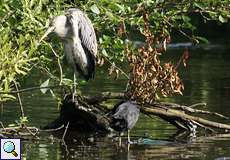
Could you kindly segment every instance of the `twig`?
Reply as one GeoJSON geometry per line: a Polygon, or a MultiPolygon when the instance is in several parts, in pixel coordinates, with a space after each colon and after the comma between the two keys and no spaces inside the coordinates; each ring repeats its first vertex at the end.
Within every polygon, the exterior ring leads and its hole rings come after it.
{"type": "Polygon", "coordinates": [[[124,98],[124,93],[120,93],[108,92],[104,92],[100,94],[95,96],[85,96],[83,97],[85,101],[86,101],[90,104],[95,104],[100,103],[104,101],[107,101],[109,99],[124,99],[125,97],[124,98]]]}
{"type": "Polygon", "coordinates": [[[48,132],[52,132],[60,130],[65,127],[63,126],[65,125],[63,125],[59,127],[54,129],[50,129],[40,130],[43,131],[48,132]]]}
{"type": "Polygon", "coordinates": [[[166,105],[167,105],[167,107],[176,109],[180,109],[187,112],[193,113],[208,114],[213,115],[218,117],[223,118],[228,120],[230,118],[228,117],[223,115],[215,112],[212,112],[201,110],[191,108],[191,107],[202,106],[200,105],[204,106],[207,104],[205,103],[200,103],[194,104],[188,107],[188,106],[179,105],[174,103],[171,103],[165,102],[161,104],[166,105]]]}
{"type": "Polygon", "coordinates": [[[61,85],[63,80],[63,72],[60,60],[60,56],[58,55],[50,44],[50,43],[45,42],[47,45],[48,43],[48,45],[51,49],[53,53],[57,59],[58,64],[60,72],[60,81],[59,85],[61,85]]]}
{"type": "Polygon", "coordinates": [[[4,131],[6,131],[6,130],[1,120],[0,123],[0,124],[4,131]]]}
{"type": "Polygon", "coordinates": [[[70,155],[69,154],[68,146],[66,144],[64,140],[62,140],[62,144],[64,145],[66,153],[66,156],[70,155]]]}
{"type": "Polygon", "coordinates": [[[6,92],[0,92],[0,94],[16,94],[24,92],[28,92],[29,91],[41,89],[50,88],[57,88],[65,86],[66,85],[56,85],[52,86],[47,86],[43,87],[37,86],[23,89],[14,91],[6,92]]]}
{"type": "Polygon", "coordinates": [[[176,65],[175,68],[177,70],[181,63],[184,58],[184,54],[183,53],[176,65]]]}
{"type": "Polygon", "coordinates": [[[69,123],[70,122],[68,122],[65,128],[65,130],[62,137],[62,141],[64,142],[64,139],[68,129],[69,123]]]}
{"type": "Polygon", "coordinates": [[[205,129],[206,130],[208,130],[212,132],[212,133],[216,133],[216,131],[211,128],[201,124],[195,121],[193,121],[191,122],[205,129]]]}
{"type": "Polygon", "coordinates": [[[117,66],[107,58],[108,57],[102,56],[112,65],[114,65],[112,66],[119,70],[122,74],[124,74],[127,79],[129,79],[129,78],[128,74],[124,72],[121,68],[117,66]]]}
{"type": "Polygon", "coordinates": [[[20,108],[21,116],[23,119],[25,117],[24,110],[23,108],[21,99],[20,94],[18,91],[19,91],[17,84],[14,80],[13,82],[14,83],[17,93],[17,95],[20,108]]]}
{"type": "Polygon", "coordinates": [[[40,138],[36,135],[38,131],[39,130],[35,127],[27,127],[24,123],[22,128],[22,126],[13,127],[9,127],[2,129],[4,130],[3,132],[0,128],[0,132],[4,133],[2,134],[11,135],[15,135],[15,134],[21,137],[24,136],[26,136],[31,135],[37,139],[38,139],[40,138]],[[35,134],[31,131],[34,130],[36,131],[35,134]],[[24,131],[26,130],[27,132],[24,131]]]}
{"type": "Polygon", "coordinates": [[[52,74],[47,68],[41,66],[37,66],[36,65],[37,69],[42,70],[48,74],[49,78],[53,79],[58,81],[59,78],[52,74]]]}
{"type": "Polygon", "coordinates": [[[35,135],[24,123],[24,128],[34,137],[38,139],[40,138],[36,135],[37,133],[36,131],[35,135]]]}
{"type": "Polygon", "coordinates": [[[207,103],[198,103],[194,104],[187,107],[193,108],[199,106],[207,106],[207,103]]]}
{"type": "Polygon", "coordinates": [[[194,40],[194,38],[193,38],[184,32],[180,29],[179,29],[172,24],[168,21],[165,19],[164,20],[170,27],[174,28],[178,31],[184,36],[186,37],[193,42],[194,40]]]}
{"type": "Polygon", "coordinates": [[[6,135],[0,134],[0,138],[8,139],[7,138],[9,137],[4,136],[6,135]]]}

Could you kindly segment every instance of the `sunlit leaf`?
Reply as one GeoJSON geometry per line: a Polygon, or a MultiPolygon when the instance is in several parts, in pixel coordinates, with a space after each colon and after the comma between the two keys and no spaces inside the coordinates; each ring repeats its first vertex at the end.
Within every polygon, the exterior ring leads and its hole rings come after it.
{"type": "Polygon", "coordinates": [[[200,3],[195,3],[197,2],[193,3],[194,6],[200,9],[203,9],[205,7],[200,3]]]}
{"type": "Polygon", "coordinates": [[[28,122],[28,118],[26,117],[20,117],[20,123],[24,123],[28,122]]]}
{"type": "Polygon", "coordinates": [[[219,15],[219,20],[221,23],[225,23],[228,22],[228,19],[223,17],[222,15],[219,15]]]}
{"type": "Polygon", "coordinates": [[[204,37],[196,36],[195,38],[200,42],[202,42],[208,44],[210,42],[204,37]]]}
{"type": "Polygon", "coordinates": [[[12,95],[8,94],[3,94],[3,96],[2,94],[3,98],[12,99],[16,99],[16,97],[12,95]]]}
{"type": "Polygon", "coordinates": [[[52,97],[56,97],[52,89],[49,90],[52,96],[52,97]]]}
{"type": "Polygon", "coordinates": [[[100,11],[96,4],[95,4],[90,7],[91,11],[95,13],[95,14],[99,14],[100,12],[100,11]]]}
{"type": "Polygon", "coordinates": [[[87,81],[83,80],[82,79],[79,83],[81,84],[79,85],[86,85],[87,83],[87,81]]]}
{"type": "Polygon", "coordinates": [[[102,54],[106,57],[108,57],[108,54],[106,50],[104,49],[102,49],[102,54]]]}
{"type": "Polygon", "coordinates": [[[9,124],[8,127],[15,127],[17,125],[15,124],[9,124]]]}
{"type": "Polygon", "coordinates": [[[49,80],[51,79],[48,79],[40,85],[41,89],[40,89],[43,94],[44,94],[48,91],[46,90],[49,90],[49,88],[44,88],[47,87],[48,87],[49,83],[49,80]]]}

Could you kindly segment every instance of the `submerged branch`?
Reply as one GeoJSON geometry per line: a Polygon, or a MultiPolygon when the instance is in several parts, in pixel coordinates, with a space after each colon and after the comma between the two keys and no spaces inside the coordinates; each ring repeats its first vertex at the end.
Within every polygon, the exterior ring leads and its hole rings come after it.
{"type": "Polygon", "coordinates": [[[65,130],[62,137],[62,141],[64,141],[69,125],[69,121],[65,127],[65,130]]]}
{"type": "MultiPolygon", "coordinates": [[[[221,114],[214,112],[212,112],[190,108],[193,107],[200,106],[204,106],[207,104],[205,103],[199,103],[191,105],[191,107],[181,105],[173,103],[168,103],[162,102],[164,103],[143,104],[139,104],[143,107],[140,108],[142,113],[149,115],[153,115],[158,116],[163,119],[167,121],[178,128],[179,129],[184,129],[189,130],[191,129],[190,125],[192,124],[196,125],[201,128],[214,132],[214,129],[219,129],[226,132],[230,131],[230,125],[216,122],[209,120],[197,116],[189,115],[192,113],[199,113],[209,115],[214,115],[221,118],[228,119],[230,119],[229,118],[221,114]]],[[[84,100],[88,102],[87,103],[91,104],[100,103],[106,101],[110,99],[122,99],[122,100],[126,99],[124,93],[115,93],[105,92],[100,95],[94,96],[88,96],[84,97],[84,100]]]]}
{"type": "MultiPolygon", "coordinates": [[[[105,92],[95,96],[82,96],[78,95],[76,98],[78,99],[78,103],[72,102],[72,96],[70,95],[65,96],[62,108],[61,106],[60,116],[47,127],[45,131],[57,131],[64,128],[64,132],[62,136],[62,140],[64,140],[68,128],[69,129],[74,129],[91,130],[95,132],[104,132],[108,133],[110,128],[108,128],[110,121],[109,116],[108,116],[112,109],[104,109],[104,102],[111,100],[126,100],[125,93],[117,93],[105,92]]],[[[226,132],[230,132],[230,125],[213,121],[200,117],[196,115],[191,115],[194,113],[200,113],[204,114],[217,115],[222,118],[226,118],[228,117],[219,114],[206,111],[199,110],[173,103],[168,103],[162,102],[164,103],[143,104],[139,104],[141,112],[151,117],[153,116],[157,116],[168,122],[173,125],[180,130],[187,130],[191,132],[195,132],[197,127],[214,133],[218,132],[221,133],[226,132]]],[[[0,130],[0,134],[7,136],[11,134],[18,136],[31,136],[36,137],[38,130],[26,126],[5,128],[1,122],[0,125],[3,127],[0,130]]],[[[198,103],[196,104],[190,106],[204,105],[204,103],[198,103]]]]}
{"type": "Polygon", "coordinates": [[[58,88],[66,86],[64,85],[55,85],[51,86],[48,86],[44,87],[38,86],[27,88],[19,90],[7,92],[4,92],[0,91],[0,94],[16,94],[20,93],[27,92],[35,90],[44,89],[49,88],[47,89],[58,88]]]}
{"type": "Polygon", "coordinates": [[[52,129],[44,129],[40,131],[50,132],[53,132],[58,131],[64,128],[65,127],[64,124],[60,126],[60,127],[52,129]]]}
{"type": "Polygon", "coordinates": [[[11,127],[1,128],[0,129],[0,138],[1,136],[2,135],[8,137],[13,137],[11,136],[16,137],[14,136],[22,138],[29,136],[27,137],[31,136],[36,139],[38,139],[40,138],[36,135],[39,133],[39,129],[35,127],[28,127],[24,125],[24,126],[11,127]]]}
{"type": "Polygon", "coordinates": [[[147,107],[141,107],[141,111],[146,114],[151,114],[162,117],[167,117],[174,120],[185,121],[191,120],[208,127],[219,129],[230,130],[230,125],[225,124],[211,121],[198,117],[192,116],[180,111],[173,109],[162,108],[149,106],[147,107]]]}
{"type": "Polygon", "coordinates": [[[190,106],[186,106],[173,103],[168,103],[168,102],[166,103],[164,102],[159,105],[165,105],[170,107],[168,108],[178,109],[186,112],[193,113],[207,114],[216,116],[222,118],[227,119],[228,121],[229,117],[227,117],[221,114],[214,112],[212,112],[201,110],[190,108],[192,107],[199,106],[203,105],[201,106],[206,106],[206,103],[200,103],[194,104],[190,106]]]}

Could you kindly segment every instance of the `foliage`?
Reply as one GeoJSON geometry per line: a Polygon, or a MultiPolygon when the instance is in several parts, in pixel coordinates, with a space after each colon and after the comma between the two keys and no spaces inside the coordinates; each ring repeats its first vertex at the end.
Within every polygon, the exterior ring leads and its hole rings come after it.
{"type": "MultiPolygon", "coordinates": [[[[13,1],[9,0],[3,0],[0,4],[0,15],[1,19],[0,28],[0,66],[0,91],[8,93],[15,88],[12,81],[19,81],[23,77],[27,75],[37,62],[45,63],[46,60],[40,61],[41,57],[39,52],[37,52],[37,42],[40,33],[44,31],[46,25],[48,25],[47,17],[47,13],[53,14],[53,13],[57,14],[56,10],[60,11],[61,2],[54,2],[48,6],[49,1],[45,1],[35,0],[36,1],[20,0],[13,1]]],[[[12,95],[8,94],[0,94],[0,102],[16,98],[12,95]]]]}
{"type": "Polygon", "coordinates": [[[158,50],[165,50],[164,46],[161,46],[161,48],[152,48],[152,44],[154,41],[154,36],[151,32],[149,28],[149,23],[148,14],[143,11],[143,17],[145,25],[143,33],[146,38],[145,43],[146,41],[146,46],[139,49],[137,54],[133,54],[127,47],[127,51],[126,49],[129,64],[131,69],[128,91],[127,90],[126,96],[132,99],[139,101],[139,102],[152,104],[157,98],[159,98],[158,94],[159,94],[165,97],[174,93],[178,93],[182,94],[182,90],[184,87],[179,77],[175,67],[170,63],[165,63],[162,65],[159,58],[160,52],[159,54],[158,50]]]}
{"type": "MultiPolygon", "coordinates": [[[[203,39],[193,34],[196,28],[192,23],[190,15],[194,13],[198,13],[203,16],[205,20],[218,20],[221,22],[227,22],[230,17],[229,12],[229,0],[192,0],[188,1],[184,0],[180,1],[150,0],[113,0],[109,1],[105,0],[96,1],[96,0],[83,1],[73,0],[73,2],[60,0],[55,1],[41,0],[2,0],[0,3],[0,45],[1,49],[0,54],[0,92],[9,92],[14,88],[13,81],[18,81],[23,77],[29,74],[31,69],[35,67],[39,69],[46,77],[46,79],[50,78],[50,83],[58,83],[63,80],[63,84],[71,85],[69,80],[63,74],[60,78],[60,68],[57,63],[53,63],[58,57],[52,54],[52,49],[45,43],[38,47],[37,42],[49,24],[49,19],[61,13],[67,8],[74,7],[78,7],[87,13],[94,24],[98,39],[99,47],[99,59],[102,63],[104,58],[115,63],[118,60],[122,62],[126,57],[125,49],[128,45],[133,54],[138,54],[137,48],[134,41],[143,41],[144,37],[144,32],[143,7],[148,12],[149,16],[150,31],[154,36],[153,49],[164,42],[167,37],[170,37],[170,33],[173,27],[194,42],[203,39]]],[[[60,43],[54,38],[52,45],[55,51],[62,54],[62,48],[60,43]]],[[[9,94],[0,94],[0,102],[14,98],[9,94]]],[[[58,58],[62,60],[63,56],[59,53],[58,58]]]]}

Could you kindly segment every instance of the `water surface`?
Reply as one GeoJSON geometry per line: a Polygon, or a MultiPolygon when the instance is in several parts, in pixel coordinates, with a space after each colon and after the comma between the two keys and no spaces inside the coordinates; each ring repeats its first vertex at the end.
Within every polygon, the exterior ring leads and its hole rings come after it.
{"type": "MultiPolygon", "coordinates": [[[[118,147],[118,139],[113,135],[105,137],[90,135],[85,135],[79,136],[75,133],[67,134],[67,139],[65,145],[59,141],[60,135],[55,134],[51,135],[47,133],[42,133],[40,141],[23,141],[23,159],[48,159],[52,160],[69,159],[109,159],[107,160],[130,159],[136,160],[143,159],[159,159],[164,160],[171,159],[208,160],[220,158],[219,160],[230,156],[230,135],[210,135],[203,133],[199,133],[196,135],[190,135],[187,133],[180,133],[172,126],[161,120],[156,117],[152,119],[142,114],[141,117],[131,133],[133,142],[141,138],[146,138],[151,143],[141,144],[132,144],[128,153],[127,149],[126,138],[122,138],[122,147],[118,147]]],[[[210,48],[203,48],[189,49],[190,57],[188,67],[184,68],[181,66],[179,70],[185,86],[184,96],[179,96],[163,99],[165,101],[189,105],[201,102],[206,102],[208,106],[201,108],[220,113],[230,116],[230,55],[228,49],[210,48]]],[[[29,120],[29,124],[37,127],[46,125],[58,116],[58,111],[57,104],[50,94],[43,95],[38,91],[22,94],[25,113],[29,120]]],[[[105,91],[120,92],[125,89],[126,81],[125,77],[120,77],[119,81],[107,76],[107,71],[103,69],[98,69],[96,79],[81,87],[83,93],[88,94],[94,94],[105,91]]],[[[13,123],[15,119],[18,119],[19,112],[17,103],[9,102],[1,110],[0,115],[0,119],[6,125],[13,123]]],[[[182,49],[172,49],[163,55],[162,59],[174,62],[179,59],[183,51],[183,46],[182,49]]],[[[36,85],[32,78],[25,81],[25,85],[30,86],[30,84],[36,85]]]]}

